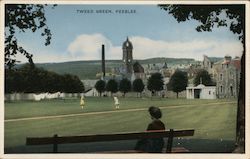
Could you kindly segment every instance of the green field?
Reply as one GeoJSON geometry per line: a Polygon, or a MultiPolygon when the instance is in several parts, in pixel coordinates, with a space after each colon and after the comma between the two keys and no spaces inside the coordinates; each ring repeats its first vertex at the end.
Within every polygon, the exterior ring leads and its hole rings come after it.
{"type": "MultiPolygon", "coordinates": [[[[236,109],[237,104],[236,100],[198,100],[150,98],[119,98],[121,104],[119,110],[114,110],[113,99],[109,97],[87,97],[85,109],[81,110],[79,103],[79,99],[55,100],[46,100],[38,102],[32,101],[5,102],[5,153],[21,153],[44,152],[51,152],[52,146],[25,146],[25,141],[26,137],[39,137],[52,136],[57,133],[60,136],[65,136],[91,134],[116,133],[120,132],[143,131],[145,130],[150,120],[147,110],[149,106],[154,105],[162,108],[163,115],[162,120],[165,124],[167,128],[180,129],[184,129],[195,128],[195,135],[192,137],[175,139],[174,146],[183,146],[191,150],[191,152],[229,152],[233,149],[235,137],[236,109]],[[42,117],[37,120],[36,117],[42,117]]],[[[87,145],[81,144],[72,144],[59,146],[59,151],[64,152],[91,152],[90,148],[98,150],[103,150],[109,147],[112,151],[112,146],[117,145],[128,145],[133,147],[134,143],[121,141],[113,143],[91,143],[87,145]]]]}

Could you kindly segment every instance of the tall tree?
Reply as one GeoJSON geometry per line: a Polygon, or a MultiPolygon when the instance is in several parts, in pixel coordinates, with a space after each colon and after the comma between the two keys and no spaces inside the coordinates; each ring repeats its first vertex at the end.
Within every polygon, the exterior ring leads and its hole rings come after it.
{"type": "Polygon", "coordinates": [[[111,96],[114,94],[112,93],[116,93],[118,90],[118,84],[114,79],[110,79],[107,83],[106,88],[107,91],[111,92],[111,96]]]}
{"type": "Polygon", "coordinates": [[[180,92],[186,89],[188,81],[187,74],[187,73],[182,71],[176,70],[174,74],[172,75],[168,84],[169,90],[171,90],[176,93],[177,98],[178,98],[179,92],[180,92]]]}
{"type": "Polygon", "coordinates": [[[36,65],[32,66],[29,64],[25,64],[20,67],[21,68],[13,69],[5,69],[5,92],[8,93],[18,92],[33,93],[49,92],[52,93],[60,91],[60,92],[75,93],[80,93],[84,91],[84,86],[83,84],[77,76],[68,74],[64,75],[60,75],[54,72],[47,71],[42,68],[39,68],[35,66],[36,65]]]}
{"type": "Polygon", "coordinates": [[[141,92],[144,90],[145,86],[142,80],[143,79],[137,78],[139,79],[135,79],[133,82],[133,90],[136,92],[140,93],[140,98],[141,96],[141,92]]]}
{"type": "Polygon", "coordinates": [[[96,90],[99,92],[100,96],[102,96],[102,94],[105,90],[106,84],[104,80],[98,80],[95,85],[96,90]]]}
{"type": "Polygon", "coordinates": [[[197,31],[212,31],[213,27],[217,26],[218,27],[229,27],[230,31],[237,35],[242,43],[243,47],[243,53],[241,59],[241,67],[240,84],[240,88],[238,100],[237,114],[236,127],[236,143],[240,152],[245,152],[245,17],[245,9],[246,5],[240,4],[206,5],[167,5],[159,5],[161,9],[164,9],[167,13],[172,15],[179,22],[181,22],[192,19],[196,20],[201,23],[196,28],[197,31]],[[221,15],[221,13],[226,13],[226,17],[221,15]]]}
{"type": "Polygon", "coordinates": [[[215,84],[212,79],[210,74],[205,70],[200,70],[197,74],[194,79],[194,85],[196,86],[200,84],[202,84],[206,86],[210,86],[215,85],[215,84]]]}
{"type": "MultiPolygon", "coordinates": [[[[35,32],[38,30],[42,30],[41,36],[45,36],[45,44],[46,46],[50,44],[51,38],[52,35],[50,30],[46,24],[45,9],[46,5],[36,4],[5,4],[5,66],[11,69],[18,61],[16,58],[16,54],[20,53],[21,54],[22,54],[28,59],[29,63],[33,64],[32,56],[34,56],[32,54],[27,52],[23,47],[19,45],[18,40],[16,36],[16,32],[20,31],[21,32],[25,32],[29,30],[33,31],[31,32],[35,32]]],[[[52,8],[55,6],[54,4],[52,8]]]]}
{"type": "Polygon", "coordinates": [[[161,73],[155,73],[151,75],[148,80],[147,87],[151,92],[155,92],[163,90],[164,81],[163,80],[163,75],[162,77],[161,73]]]}
{"type": "Polygon", "coordinates": [[[131,91],[131,81],[126,78],[125,78],[121,80],[119,86],[119,91],[123,92],[123,96],[125,97],[125,94],[130,91],[131,91]]]}

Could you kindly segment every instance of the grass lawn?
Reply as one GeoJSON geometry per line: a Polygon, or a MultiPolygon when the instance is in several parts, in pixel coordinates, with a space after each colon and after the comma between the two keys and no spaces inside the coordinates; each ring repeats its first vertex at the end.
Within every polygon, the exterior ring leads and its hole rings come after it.
{"type": "MultiPolygon", "coordinates": [[[[112,112],[108,112],[114,110],[113,98],[87,98],[85,109],[81,110],[78,99],[66,100],[54,100],[37,102],[27,101],[11,102],[5,103],[5,120],[32,117],[71,114],[97,112],[107,112],[102,114],[95,113],[76,116],[45,119],[18,121],[13,121],[5,122],[5,153],[45,152],[51,151],[52,148],[47,146],[40,147],[34,146],[25,146],[25,141],[26,137],[39,137],[52,136],[57,133],[59,136],[70,135],[94,134],[123,132],[136,131],[144,131],[151,120],[146,109],[152,105],[161,107],[163,114],[162,121],[166,124],[166,128],[181,129],[195,128],[195,136],[183,139],[181,138],[175,140],[175,145],[181,145],[188,148],[193,152],[227,152],[231,150],[235,141],[236,108],[237,104],[236,100],[188,100],[184,99],[136,98],[120,98],[120,111],[112,112]],[[121,110],[135,109],[130,111],[123,111],[121,110]]],[[[77,144],[61,146],[61,152],[84,152],[81,145],[77,144]]],[[[104,145],[112,146],[112,142],[104,145]]]]}

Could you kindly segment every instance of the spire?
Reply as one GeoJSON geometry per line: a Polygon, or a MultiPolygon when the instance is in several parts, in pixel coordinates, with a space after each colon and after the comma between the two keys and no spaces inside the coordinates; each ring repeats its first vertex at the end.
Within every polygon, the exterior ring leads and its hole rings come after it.
{"type": "Polygon", "coordinates": [[[126,48],[133,49],[132,43],[130,42],[128,36],[127,37],[127,38],[125,42],[123,44],[123,49],[128,49],[126,48]]]}

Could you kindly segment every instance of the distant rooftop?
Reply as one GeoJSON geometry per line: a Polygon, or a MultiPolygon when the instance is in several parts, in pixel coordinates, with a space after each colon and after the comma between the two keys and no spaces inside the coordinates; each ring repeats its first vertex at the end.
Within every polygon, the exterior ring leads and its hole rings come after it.
{"type": "Polygon", "coordinates": [[[221,57],[206,57],[213,63],[215,63],[225,58],[221,57]]]}

